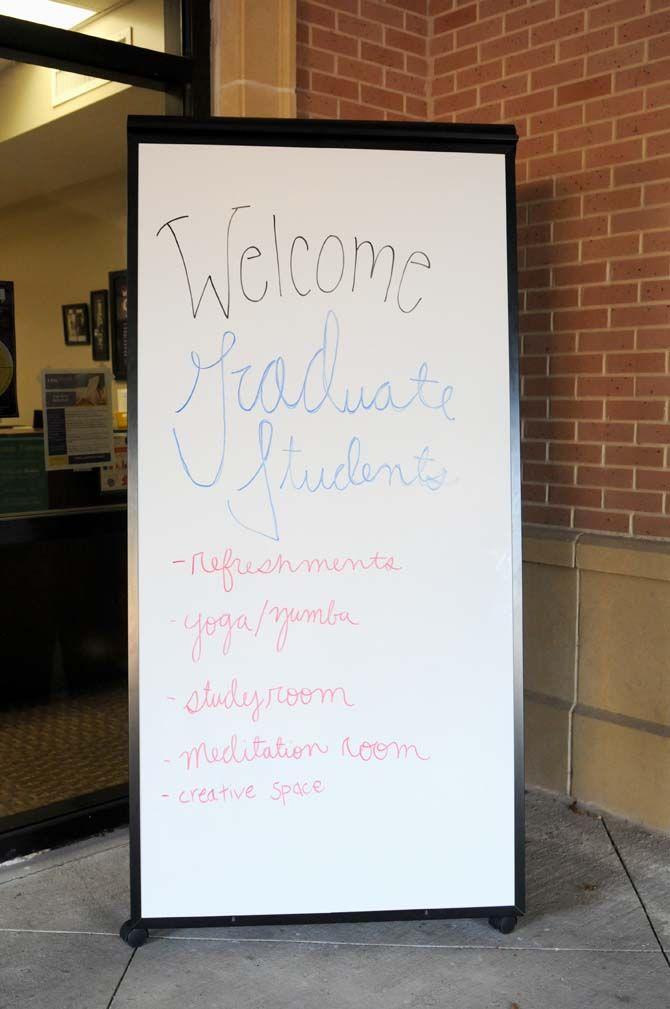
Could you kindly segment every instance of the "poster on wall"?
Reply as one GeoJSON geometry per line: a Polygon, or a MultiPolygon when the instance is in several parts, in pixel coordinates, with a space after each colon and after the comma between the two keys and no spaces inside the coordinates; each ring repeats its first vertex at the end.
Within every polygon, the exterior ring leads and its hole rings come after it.
{"type": "Polygon", "coordinates": [[[17,396],[16,373],[16,352],[14,298],[14,284],[10,281],[0,281],[0,418],[14,418],[19,416],[17,396]]]}
{"type": "Polygon", "coordinates": [[[44,423],[44,444],[45,462],[47,470],[88,469],[111,463],[113,456],[113,435],[111,401],[111,374],[107,368],[76,370],[45,369],[42,373],[42,396],[44,423]]]}
{"type": "Polygon", "coordinates": [[[130,118],[129,608],[131,716],[131,920],[147,927],[334,916],[517,915],[524,906],[519,473],[514,182],[515,129],[510,126],[224,121],[181,126],[130,118]]]}
{"type": "Polygon", "coordinates": [[[100,489],[102,493],[126,492],[127,488],[128,468],[127,462],[128,446],[127,432],[114,431],[113,440],[114,457],[110,464],[102,466],[100,470],[100,489]]]}

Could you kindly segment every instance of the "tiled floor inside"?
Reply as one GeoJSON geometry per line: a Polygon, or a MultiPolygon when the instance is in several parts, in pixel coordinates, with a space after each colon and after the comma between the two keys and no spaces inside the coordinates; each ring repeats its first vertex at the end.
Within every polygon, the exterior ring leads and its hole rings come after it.
{"type": "Polygon", "coordinates": [[[0,1009],[373,1009],[600,1009],[627,1006],[656,1009],[670,1008],[670,837],[641,830],[613,817],[600,818],[569,807],[566,801],[543,793],[530,793],[527,798],[528,912],[514,933],[504,937],[481,920],[464,920],[215,929],[153,933],[146,945],[133,952],[117,936],[128,911],[128,852],[126,832],[121,831],[0,867],[0,1009]]]}

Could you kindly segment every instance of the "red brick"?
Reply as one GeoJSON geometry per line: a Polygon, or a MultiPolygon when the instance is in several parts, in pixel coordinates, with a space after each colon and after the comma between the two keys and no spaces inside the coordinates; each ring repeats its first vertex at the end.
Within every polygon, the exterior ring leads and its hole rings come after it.
{"type": "Polygon", "coordinates": [[[571,218],[575,218],[579,217],[580,211],[580,196],[574,196],[561,199],[555,199],[542,203],[534,204],[530,206],[530,221],[534,223],[538,223],[546,221],[556,221],[571,218]]]}
{"type": "Polygon", "coordinates": [[[558,286],[566,286],[598,283],[606,280],[607,270],[606,262],[592,262],[554,268],[552,276],[554,284],[558,286]]]}
{"type": "Polygon", "coordinates": [[[627,20],[638,15],[646,14],[646,0],[615,0],[604,5],[600,5],[588,11],[588,28],[594,28],[627,20]]]}
{"type": "Polygon", "coordinates": [[[314,69],[330,73],[335,72],[335,58],[334,54],[325,52],[309,46],[302,45],[297,47],[297,66],[309,69],[314,69]]]}
{"type": "Polygon", "coordinates": [[[584,107],[584,116],[586,122],[608,119],[641,110],[643,106],[644,96],[643,91],[639,90],[624,94],[611,97],[603,97],[587,103],[584,107]]]}
{"type": "MultiPolygon", "coordinates": [[[[608,445],[605,449],[605,460],[608,465],[619,466],[661,466],[663,461],[663,450],[658,448],[641,448],[637,446],[608,445]]],[[[611,484],[618,486],[633,486],[628,482],[627,484],[611,484]]]]}
{"type": "Polygon", "coordinates": [[[588,422],[578,423],[577,437],[579,441],[606,443],[610,442],[619,443],[634,442],[635,426],[631,423],[607,422],[588,422]]]}
{"type": "Polygon", "coordinates": [[[645,305],[633,308],[629,307],[612,309],[612,316],[611,321],[613,326],[625,327],[630,326],[652,326],[667,325],[670,321],[670,305],[645,305]]]}
{"type": "Polygon", "coordinates": [[[361,98],[362,102],[368,105],[399,112],[403,110],[403,99],[401,95],[383,89],[368,85],[361,85],[361,98]]]}
{"type": "Polygon", "coordinates": [[[328,28],[335,28],[336,22],[335,12],[330,8],[317,3],[312,3],[307,0],[301,0],[299,7],[299,15],[300,19],[308,22],[313,25],[317,25],[328,28]]]}
{"type": "Polygon", "coordinates": [[[607,235],[609,222],[607,216],[595,216],[553,223],[553,240],[559,242],[607,235]]]}
{"type": "Polygon", "coordinates": [[[522,500],[525,502],[545,502],[547,497],[547,489],[545,484],[534,484],[522,483],[521,492],[522,490],[522,500]]]}
{"type": "Polygon", "coordinates": [[[634,381],[632,377],[625,376],[617,377],[599,377],[586,376],[578,378],[577,396],[610,397],[631,397],[634,393],[634,381]]]}
{"type": "Polygon", "coordinates": [[[636,487],[643,490],[654,490],[670,492],[670,470],[650,470],[638,469],[636,472],[635,483],[636,487]]]}
{"type": "Polygon", "coordinates": [[[577,12],[562,18],[555,18],[550,21],[534,26],[531,30],[531,42],[532,46],[540,45],[584,32],[585,17],[583,12],[577,12]]]}
{"type": "Polygon", "coordinates": [[[553,399],[550,404],[550,417],[557,419],[594,420],[601,420],[603,416],[603,401],[595,400],[587,400],[553,399]]]}
{"type": "Polygon", "coordinates": [[[554,62],[555,44],[551,44],[540,48],[535,48],[512,54],[505,57],[504,66],[505,74],[515,74],[523,71],[527,71],[546,66],[554,62]]]}
{"type": "Polygon", "coordinates": [[[614,190],[607,192],[585,194],[583,207],[585,215],[633,208],[641,205],[642,187],[629,187],[629,188],[614,190]]]}
{"type": "Polygon", "coordinates": [[[635,232],[670,227],[670,207],[656,208],[623,212],[612,216],[612,233],[635,232]]]}
{"type": "Polygon", "coordinates": [[[622,490],[607,490],[604,496],[604,508],[648,512],[654,513],[661,510],[663,501],[662,494],[656,493],[622,490]]]}
{"type": "Polygon", "coordinates": [[[670,268],[670,257],[665,256],[660,257],[638,258],[613,262],[611,266],[611,276],[612,280],[634,279],[658,276],[666,276],[670,268]]]}
{"type": "Polygon", "coordinates": [[[636,138],[598,147],[587,149],[585,153],[585,168],[592,168],[607,165],[617,165],[629,162],[633,162],[642,157],[643,140],[636,138]]]}
{"type": "Polygon", "coordinates": [[[381,44],[384,39],[384,28],[378,23],[369,19],[363,19],[344,13],[339,13],[337,21],[338,30],[343,33],[366,41],[381,44]]]}
{"type": "Polygon", "coordinates": [[[544,133],[575,126],[583,122],[583,108],[580,106],[567,107],[549,111],[545,111],[531,117],[530,122],[531,133],[544,133]]]}
{"type": "Polygon", "coordinates": [[[515,77],[509,77],[502,80],[480,86],[480,102],[487,102],[500,99],[504,99],[528,93],[528,74],[523,74],[515,77]]]}
{"type": "Polygon", "coordinates": [[[628,350],[633,348],[635,343],[634,330],[612,330],[608,329],[603,331],[584,332],[579,335],[579,351],[628,350]]]}
{"type": "Polygon", "coordinates": [[[652,349],[670,349],[670,327],[664,327],[657,329],[648,329],[642,330],[638,333],[637,342],[637,347],[639,350],[652,349]]]}
{"type": "Polygon", "coordinates": [[[359,97],[359,84],[353,81],[347,80],[341,77],[319,73],[313,70],[312,75],[312,88],[314,92],[321,93],[351,100],[357,100],[359,97]]]}
{"type": "Polygon", "coordinates": [[[618,420],[665,420],[665,404],[658,400],[650,400],[634,399],[632,400],[611,400],[607,402],[607,415],[609,419],[618,420]]]}
{"type": "Polygon", "coordinates": [[[556,180],[556,196],[563,196],[578,192],[586,192],[604,189],[609,189],[612,169],[608,168],[601,168],[594,170],[567,175],[556,180]]]}
{"type": "Polygon", "coordinates": [[[670,203],[670,181],[667,182],[651,183],[644,187],[644,205],[666,204],[670,203]]]}
{"type": "Polygon", "coordinates": [[[421,97],[425,96],[426,90],[426,82],[412,75],[404,74],[394,70],[386,69],[385,74],[385,83],[386,87],[392,90],[402,92],[407,95],[412,95],[416,97],[421,97]]]}
{"type": "Polygon", "coordinates": [[[391,28],[385,28],[385,42],[387,46],[405,51],[420,56],[424,56],[424,40],[414,35],[391,28]]]}
{"type": "Polygon", "coordinates": [[[567,330],[601,329],[608,324],[608,310],[604,308],[583,309],[560,311],[554,313],[553,320],[553,326],[556,331],[567,330]]]}
{"type": "Polygon", "coordinates": [[[648,253],[670,251],[670,231],[660,231],[643,235],[643,252],[648,253]]]}
{"type": "Polygon", "coordinates": [[[554,375],[567,374],[592,374],[596,373],[601,374],[603,370],[603,357],[599,354],[569,354],[565,355],[553,355],[550,359],[550,374],[554,375]]]}
{"type": "Polygon", "coordinates": [[[629,517],[620,513],[596,510],[576,509],[574,516],[575,526],[579,528],[610,532],[627,533],[629,529],[629,517]]]}
{"type": "Polygon", "coordinates": [[[554,107],[555,103],[555,93],[553,88],[552,88],[516,98],[508,99],[505,103],[504,109],[506,118],[513,118],[519,115],[527,115],[531,113],[554,107]]]}
{"type": "Polygon", "coordinates": [[[633,516],[633,535],[655,537],[670,537],[670,518],[651,516],[633,516]]]}
{"type": "Polygon", "coordinates": [[[477,20],[477,7],[476,3],[472,3],[467,6],[445,13],[440,16],[436,17],[433,23],[433,30],[435,34],[439,34],[459,28],[471,23],[477,20]]]}
{"type": "MultiPolygon", "coordinates": [[[[582,256],[583,260],[608,258],[635,254],[639,249],[639,237],[636,233],[632,235],[622,235],[614,237],[590,239],[582,242],[582,256]]],[[[629,324],[623,322],[624,326],[629,324]]]]}
{"type": "Polygon", "coordinates": [[[384,74],[382,68],[375,64],[347,57],[339,56],[337,62],[338,72],[341,76],[362,82],[379,85],[383,83],[384,74]]]}
{"type": "Polygon", "coordinates": [[[605,466],[579,466],[577,472],[577,485],[605,487],[633,488],[633,469],[611,468],[605,466]]]}
{"type": "Polygon", "coordinates": [[[524,354],[520,361],[520,372],[522,376],[537,375],[542,375],[546,374],[547,362],[546,356],[531,356],[524,354]]]}
{"type": "Polygon", "coordinates": [[[597,77],[589,78],[573,84],[568,84],[558,88],[557,99],[557,105],[566,105],[584,101],[609,94],[611,90],[611,76],[606,74],[597,77]]]}
{"type": "Polygon", "coordinates": [[[377,108],[359,103],[340,100],[340,116],[342,119],[361,120],[378,120],[384,117],[384,113],[377,108]]]}
{"type": "Polygon", "coordinates": [[[391,49],[373,44],[361,42],[361,57],[365,60],[377,64],[399,70],[404,70],[405,62],[404,54],[391,49]]]}
{"type": "Polygon", "coordinates": [[[560,85],[570,81],[575,81],[584,76],[584,60],[581,58],[571,61],[555,64],[533,71],[531,75],[531,83],[532,89],[545,88],[560,85]]]}
{"type": "Polygon", "coordinates": [[[636,284],[612,284],[600,286],[593,286],[582,290],[581,305],[599,305],[630,304],[636,302],[638,289],[636,284]]]}
{"type": "Polygon", "coordinates": [[[636,379],[636,394],[640,396],[655,396],[670,397],[670,376],[654,376],[652,377],[640,377],[636,379]]]}
{"type": "Polygon", "coordinates": [[[524,479],[528,481],[541,482],[550,482],[553,484],[570,485],[574,485],[574,467],[570,465],[565,465],[553,463],[535,463],[527,462],[523,467],[524,479]]]}
{"type": "Polygon", "coordinates": [[[612,138],[612,123],[607,121],[577,127],[559,132],[557,138],[558,151],[586,147],[605,143],[612,138]]]}
{"type": "Polygon", "coordinates": [[[561,420],[528,420],[524,422],[524,437],[531,439],[540,439],[556,441],[575,441],[575,425],[573,422],[561,420]]]}
{"type": "Polygon", "coordinates": [[[456,47],[470,46],[502,35],[503,25],[503,21],[502,17],[481,20],[456,32],[456,47]]]}
{"type": "Polygon", "coordinates": [[[456,76],[457,84],[459,88],[468,88],[478,84],[493,80],[497,80],[502,77],[502,60],[496,60],[486,63],[475,63],[461,70],[456,76]]]}
{"type": "Polygon", "coordinates": [[[315,26],[311,28],[312,38],[312,44],[317,48],[340,54],[352,56],[358,56],[358,40],[331,31],[319,28],[315,26]]]}
{"type": "Polygon", "coordinates": [[[554,309],[576,307],[578,303],[579,291],[574,288],[548,288],[544,289],[527,291],[526,300],[528,309],[554,309]]]}
{"type": "Polygon", "coordinates": [[[361,0],[360,14],[363,18],[383,23],[398,28],[403,28],[405,24],[405,17],[403,11],[387,3],[373,2],[373,0],[361,0]]]}
{"type": "Polygon", "coordinates": [[[546,458],[546,443],[542,442],[530,442],[526,441],[521,444],[521,456],[522,460],[531,461],[544,461],[546,458]]]}
{"type": "Polygon", "coordinates": [[[552,461],[563,462],[589,463],[594,464],[600,463],[602,459],[602,450],[601,446],[588,444],[580,444],[557,443],[549,445],[549,456],[552,461]]]}
{"type": "Polygon", "coordinates": [[[564,396],[569,397],[574,396],[575,386],[575,377],[545,377],[530,376],[524,379],[524,394],[528,396],[564,396]]]}
{"type": "Polygon", "coordinates": [[[549,488],[549,503],[594,508],[600,508],[603,494],[602,490],[596,488],[574,487],[562,486],[564,487],[552,487],[549,488]]]}
{"type": "Polygon", "coordinates": [[[666,354],[662,353],[651,353],[621,354],[614,354],[606,356],[606,372],[611,373],[625,373],[640,374],[665,373],[666,354]]]}
{"type": "Polygon", "coordinates": [[[571,510],[567,508],[530,504],[524,506],[522,516],[524,522],[531,523],[565,527],[570,526],[571,510]]]}
{"type": "Polygon", "coordinates": [[[622,44],[640,39],[647,39],[654,35],[667,34],[670,30],[670,9],[651,16],[636,19],[619,26],[617,30],[617,43],[622,44]]]}
{"type": "Polygon", "coordinates": [[[559,44],[559,60],[569,59],[612,47],[615,40],[615,28],[605,28],[594,31],[580,33],[572,37],[562,40],[559,44]]]}
{"type": "Polygon", "coordinates": [[[632,65],[638,65],[644,61],[644,43],[640,42],[623,47],[613,47],[592,55],[587,59],[586,72],[589,76],[601,74],[610,71],[616,71],[632,65]]]}
{"type": "Polygon", "coordinates": [[[616,185],[632,185],[661,179],[666,180],[670,175],[670,158],[659,158],[628,165],[618,166],[615,170],[614,180],[616,185]]]}
{"type": "Polygon", "coordinates": [[[524,346],[524,355],[533,354],[547,354],[573,351],[575,343],[575,337],[573,333],[556,333],[550,329],[548,322],[543,332],[539,333],[530,333],[524,336],[523,340],[524,346]]]}
{"type": "Polygon", "coordinates": [[[567,243],[563,244],[540,246],[533,246],[527,250],[527,266],[539,266],[547,264],[554,265],[575,262],[579,259],[579,248],[578,243],[567,243]]]}
{"type": "Polygon", "coordinates": [[[637,443],[642,445],[659,444],[670,444],[670,424],[661,424],[639,423],[637,427],[637,443]]]}

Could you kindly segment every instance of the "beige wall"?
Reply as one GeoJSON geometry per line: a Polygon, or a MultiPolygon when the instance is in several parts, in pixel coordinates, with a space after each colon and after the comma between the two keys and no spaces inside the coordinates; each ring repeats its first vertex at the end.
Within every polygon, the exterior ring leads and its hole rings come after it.
{"type": "Polygon", "coordinates": [[[15,287],[18,393],[21,424],[31,424],[33,409],[41,408],[40,371],[46,367],[82,368],[92,364],[91,347],[68,347],[64,342],[61,309],[62,304],[89,301],[90,291],[108,287],[108,271],[125,268],[126,262],[126,216],[125,179],[117,174],[80,185],[70,187],[0,210],[1,260],[2,279],[14,280],[15,287]]]}
{"type": "Polygon", "coordinates": [[[652,827],[670,830],[670,543],[561,532],[527,527],[524,539],[524,657],[526,704],[526,764],[528,781],[568,794],[652,827]]]}

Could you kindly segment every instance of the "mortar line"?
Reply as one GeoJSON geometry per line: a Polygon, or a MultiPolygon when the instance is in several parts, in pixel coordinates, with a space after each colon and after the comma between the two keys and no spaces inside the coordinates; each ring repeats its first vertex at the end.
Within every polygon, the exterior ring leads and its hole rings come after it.
{"type": "Polygon", "coordinates": [[[112,1004],[127,973],[138,948],[134,948],[131,953],[127,963],[106,1007],[106,1009],[111,1009],[112,1004]]]}
{"type": "Polygon", "coordinates": [[[580,617],[581,593],[581,572],[577,562],[577,552],[578,544],[583,534],[579,532],[574,542],[574,551],[576,578],[575,640],[573,674],[573,692],[572,703],[568,712],[568,726],[566,782],[566,789],[568,796],[572,796],[573,766],[573,718],[578,700],[579,652],[580,617]]]}
{"type": "MultiPolygon", "coordinates": [[[[275,944],[375,948],[443,950],[468,950],[485,951],[496,950],[522,952],[573,952],[656,955],[656,950],[642,947],[589,947],[533,946],[493,944],[372,942],[348,940],[306,938],[302,939],[253,937],[232,938],[220,936],[182,935],[152,935],[150,941],[204,942],[234,944],[275,944]]],[[[6,928],[0,927],[0,934],[9,933],[49,935],[97,936],[118,937],[118,932],[95,932],[89,931],[6,928]]]]}
{"type": "Polygon", "coordinates": [[[602,822],[611,844],[623,868],[637,898],[642,908],[650,928],[655,938],[662,955],[669,969],[670,969],[670,958],[663,945],[640,893],[622,855],[610,831],[605,818],[601,817],[602,822]]]}

